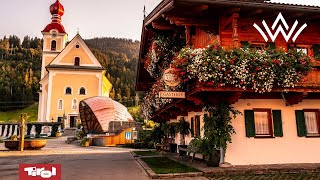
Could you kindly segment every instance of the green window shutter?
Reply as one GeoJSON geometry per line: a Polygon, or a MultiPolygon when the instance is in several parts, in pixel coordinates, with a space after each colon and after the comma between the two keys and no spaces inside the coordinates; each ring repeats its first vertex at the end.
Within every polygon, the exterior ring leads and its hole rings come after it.
{"type": "Polygon", "coordinates": [[[296,119],[297,129],[297,133],[299,137],[305,137],[307,135],[306,128],[304,113],[304,111],[302,110],[297,110],[295,111],[296,119]]]}
{"type": "Polygon", "coordinates": [[[277,137],[283,137],[283,130],[282,123],[281,110],[272,110],[273,121],[274,131],[274,136],[277,137]]]}
{"type": "Polygon", "coordinates": [[[196,136],[199,137],[200,137],[200,116],[197,116],[196,121],[196,128],[197,126],[196,132],[196,136]]]}
{"type": "Polygon", "coordinates": [[[194,137],[194,118],[192,116],[191,121],[191,136],[194,137]]]}
{"type": "Polygon", "coordinates": [[[255,131],[254,116],[254,111],[252,110],[245,110],[244,112],[245,120],[246,136],[247,137],[255,137],[255,131]]]}

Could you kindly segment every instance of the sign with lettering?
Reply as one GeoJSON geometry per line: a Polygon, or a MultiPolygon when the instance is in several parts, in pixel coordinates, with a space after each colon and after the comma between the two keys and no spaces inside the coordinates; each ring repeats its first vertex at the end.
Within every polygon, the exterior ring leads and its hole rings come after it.
{"type": "Polygon", "coordinates": [[[160,98],[185,98],[185,92],[174,92],[164,91],[160,91],[159,94],[160,98]]]}
{"type": "Polygon", "coordinates": [[[166,85],[173,87],[178,86],[181,82],[181,78],[180,78],[174,73],[175,69],[174,68],[170,68],[166,70],[165,70],[163,75],[163,79],[166,85]]]}
{"type": "Polygon", "coordinates": [[[19,164],[19,179],[22,180],[40,180],[44,179],[53,180],[61,180],[61,165],[59,164],[19,164]]]}

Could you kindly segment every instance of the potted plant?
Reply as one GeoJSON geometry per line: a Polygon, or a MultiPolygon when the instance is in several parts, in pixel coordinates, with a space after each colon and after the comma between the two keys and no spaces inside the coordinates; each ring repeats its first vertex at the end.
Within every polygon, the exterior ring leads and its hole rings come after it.
{"type": "Polygon", "coordinates": [[[202,153],[206,155],[207,165],[212,166],[218,167],[220,163],[224,163],[224,157],[227,146],[227,143],[231,143],[231,135],[236,132],[231,124],[232,117],[235,118],[237,114],[242,114],[238,111],[233,109],[229,104],[222,103],[215,106],[208,106],[204,109],[210,114],[204,116],[204,137],[202,140],[201,149],[202,153]]]}
{"type": "Polygon", "coordinates": [[[17,141],[18,140],[18,136],[16,135],[12,135],[10,138],[11,141],[17,141]]]}
{"type": "Polygon", "coordinates": [[[61,137],[62,135],[63,134],[59,131],[57,131],[55,135],[55,137],[61,137]]]}
{"type": "Polygon", "coordinates": [[[83,147],[89,147],[90,143],[90,139],[85,137],[81,140],[80,145],[83,147]]]}

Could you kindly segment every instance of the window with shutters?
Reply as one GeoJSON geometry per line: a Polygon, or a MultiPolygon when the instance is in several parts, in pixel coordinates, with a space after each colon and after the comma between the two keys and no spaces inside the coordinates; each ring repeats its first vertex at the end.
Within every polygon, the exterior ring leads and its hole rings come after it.
{"type": "Polygon", "coordinates": [[[282,123],[281,111],[279,110],[263,109],[254,109],[252,110],[245,110],[245,118],[246,136],[249,137],[281,137],[283,136],[282,123]]]}
{"type": "Polygon", "coordinates": [[[305,120],[306,130],[307,136],[319,136],[320,134],[320,127],[319,114],[319,110],[315,110],[312,109],[308,110],[304,110],[304,114],[305,120]]]}
{"type": "Polygon", "coordinates": [[[201,129],[200,124],[200,116],[198,115],[196,116],[191,118],[191,133],[192,137],[200,137],[200,133],[201,129]]]}

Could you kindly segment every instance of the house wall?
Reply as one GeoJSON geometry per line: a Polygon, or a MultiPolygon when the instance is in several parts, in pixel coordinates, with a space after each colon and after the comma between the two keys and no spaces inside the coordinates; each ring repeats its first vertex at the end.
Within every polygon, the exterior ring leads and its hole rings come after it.
{"type": "MultiPolygon", "coordinates": [[[[244,110],[251,110],[254,108],[269,108],[275,110],[281,110],[283,126],[283,137],[267,138],[250,138],[246,137],[245,120],[243,115],[238,115],[236,119],[232,120],[232,124],[236,132],[237,133],[232,135],[232,143],[229,143],[227,148],[225,160],[233,165],[268,164],[302,163],[320,163],[320,137],[310,138],[302,137],[298,137],[296,123],[295,110],[310,109],[319,109],[320,105],[320,100],[304,100],[303,102],[293,106],[286,106],[284,100],[278,99],[250,99],[244,100],[242,99],[232,106],[244,114],[244,110]]],[[[203,127],[203,112],[189,112],[185,118],[190,124],[192,116],[201,115],[201,128],[203,127]]],[[[189,134],[185,139],[187,145],[191,141],[192,137],[189,134]]],[[[180,135],[176,134],[175,143],[180,144],[180,135]]],[[[201,129],[201,138],[203,136],[203,129],[201,129]]],[[[169,122],[173,122],[177,120],[172,120],[169,122]]]]}
{"type": "Polygon", "coordinates": [[[319,109],[320,105],[320,100],[304,100],[303,102],[293,106],[285,106],[285,102],[282,100],[266,100],[241,100],[233,106],[244,114],[244,110],[247,110],[255,108],[269,108],[282,111],[283,133],[283,137],[269,138],[247,138],[245,130],[245,122],[243,114],[239,116],[232,122],[236,132],[232,137],[232,143],[228,145],[225,161],[235,165],[262,164],[294,163],[320,163],[320,138],[312,138],[298,137],[296,123],[295,110],[310,109],[319,109]]]}

